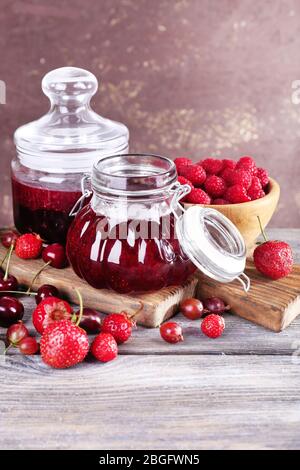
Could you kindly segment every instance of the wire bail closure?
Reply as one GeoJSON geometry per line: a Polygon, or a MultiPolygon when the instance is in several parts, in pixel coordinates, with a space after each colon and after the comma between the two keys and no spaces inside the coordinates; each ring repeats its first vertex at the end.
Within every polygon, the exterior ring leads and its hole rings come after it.
{"type": "Polygon", "coordinates": [[[169,191],[170,191],[170,194],[173,194],[173,198],[172,198],[170,206],[176,220],[178,220],[181,215],[185,210],[183,206],[179,205],[179,201],[185,197],[191,190],[190,186],[188,184],[182,185],[178,182],[176,182],[169,191]],[[180,213],[179,215],[179,211],[180,209],[180,213]]]}
{"type": "Polygon", "coordinates": [[[93,192],[86,187],[85,188],[86,183],[91,181],[91,176],[88,174],[86,174],[82,177],[81,182],[81,189],[82,195],[76,202],[69,214],[70,217],[75,217],[82,208],[83,206],[84,200],[90,197],[92,193],[93,192]]]}

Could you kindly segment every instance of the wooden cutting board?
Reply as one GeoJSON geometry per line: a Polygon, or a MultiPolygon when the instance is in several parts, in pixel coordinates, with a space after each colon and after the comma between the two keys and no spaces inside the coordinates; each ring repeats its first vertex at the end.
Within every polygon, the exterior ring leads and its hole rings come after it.
{"type": "Polygon", "coordinates": [[[250,321],[274,331],[279,332],[286,328],[300,313],[300,265],[294,265],[293,272],[285,278],[275,281],[268,279],[257,272],[252,261],[248,260],[247,265],[246,274],[250,277],[251,285],[249,292],[245,293],[242,288],[241,284],[237,281],[227,284],[221,284],[213,280],[208,278],[199,272],[198,275],[199,281],[197,289],[197,297],[202,298],[216,296],[220,297],[230,305],[233,313],[250,321]]]}
{"type": "MultiPolygon", "coordinates": [[[[35,291],[43,284],[50,284],[55,285],[63,296],[67,299],[76,304],[78,303],[78,298],[74,288],[78,288],[83,296],[84,306],[97,309],[102,312],[107,313],[125,311],[131,316],[133,316],[136,322],[146,327],[157,327],[164,321],[172,316],[178,311],[179,305],[183,299],[195,296],[196,288],[198,280],[194,275],[182,286],[173,286],[150,293],[131,295],[123,295],[104,289],[94,289],[81,279],[69,268],[60,270],[48,267],[39,275],[32,289],[35,291]]],[[[18,280],[21,285],[29,286],[34,275],[45,263],[41,260],[22,260],[13,254],[11,259],[10,268],[10,274],[14,275],[18,280]]],[[[0,248],[0,261],[5,257],[6,250],[2,245],[0,248]]]]}

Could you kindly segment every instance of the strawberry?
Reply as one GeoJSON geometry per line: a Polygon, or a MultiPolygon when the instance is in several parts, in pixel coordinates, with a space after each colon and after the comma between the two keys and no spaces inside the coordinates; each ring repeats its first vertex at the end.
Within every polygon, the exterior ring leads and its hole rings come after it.
{"type": "Polygon", "coordinates": [[[63,320],[59,321],[55,321],[48,326],[44,331],[40,343],[40,348],[42,360],[48,365],[54,368],[62,369],[71,367],[83,361],[87,354],[89,349],[89,344],[87,334],[84,330],[69,320],[63,320]]]}
{"type": "Polygon", "coordinates": [[[101,362],[108,362],[116,358],[118,354],[118,347],[117,343],[115,339],[111,334],[107,333],[101,333],[96,336],[93,342],[91,348],[91,352],[94,357],[101,362]]]}
{"type": "Polygon", "coordinates": [[[204,187],[209,196],[216,198],[223,196],[225,192],[227,187],[225,182],[221,177],[214,175],[209,175],[206,180],[204,184],[204,187]]]}
{"type": "Polygon", "coordinates": [[[134,324],[127,316],[126,312],[122,312],[120,313],[113,313],[106,316],[102,322],[101,328],[101,332],[106,333],[110,333],[114,337],[118,344],[124,343],[128,340],[132,333],[132,328],[134,324]]]}
{"type": "Polygon", "coordinates": [[[36,329],[38,333],[42,334],[45,328],[49,326],[51,323],[63,320],[70,320],[72,316],[72,307],[67,302],[56,297],[48,297],[41,301],[33,312],[32,318],[33,324],[36,329]]]}
{"type": "Polygon", "coordinates": [[[247,194],[245,187],[244,187],[239,184],[235,184],[227,189],[224,196],[226,200],[230,201],[229,202],[234,204],[237,203],[249,202],[251,200],[249,196],[247,194]]]}
{"type": "Polygon", "coordinates": [[[181,168],[181,176],[183,176],[189,180],[194,186],[201,186],[204,182],[206,178],[206,173],[204,169],[199,165],[187,165],[181,168]]]}
{"type": "Polygon", "coordinates": [[[252,176],[256,176],[257,172],[257,169],[256,164],[253,158],[249,156],[244,156],[240,158],[236,165],[236,169],[240,169],[247,170],[252,176]]]}
{"type": "Polygon", "coordinates": [[[269,178],[267,170],[263,168],[258,168],[257,171],[257,176],[261,182],[262,188],[264,188],[268,185],[269,181],[269,178]]]}
{"type": "Polygon", "coordinates": [[[186,196],[186,200],[188,203],[195,204],[209,204],[211,203],[211,199],[207,193],[201,189],[199,188],[195,188],[191,190],[191,192],[186,196]]]}
{"type": "Polygon", "coordinates": [[[202,321],[201,325],[201,329],[202,331],[207,337],[215,339],[221,336],[225,328],[225,322],[223,317],[217,314],[210,314],[202,321]]]}
{"type": "Polygon", "coordinates": [[[39,257],[41,253],[42,249],[42,241],[39,235],[28,233],[26,234],[22,235],[17,239],[15,247],[15,252],[18,257],[22,259],[35,259],[39,257]]]}
{"type": "Polygon", "coordinates": [[[208,174],[215,175],[219,174],[223,170],[224,166],[223,160],[219,160],[214,158],[205,158],[201,163],[202,166],[207,173],[208,174]]]}

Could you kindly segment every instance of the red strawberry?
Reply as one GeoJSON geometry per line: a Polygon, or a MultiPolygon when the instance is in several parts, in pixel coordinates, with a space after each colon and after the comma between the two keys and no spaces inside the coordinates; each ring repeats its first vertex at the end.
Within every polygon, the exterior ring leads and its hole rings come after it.
{"type": "Polygon", "coordinates": [[[210,338],[214,339],[221,336],[225,328],[225,322],[223,317],[217,314],[211,314],[204,318],[204,319],[201,324],[201,329],[204,334],[210,338]]]}
{"type": "Polygon", "coordinates": [[[186,200],[187,202],[193,204],[210,204],[211,202],[211,200],[209,196],[206,192],[199,188],[195,188],[191,190],[191,192],[187,195],[186,200]]]}
{"type": "Polygon", "coordinates": [[[36,329],[38,333],[42,334],[45,328],[49,326],[51,323],[64,320],[70,320],[72,316],[72,307],[67,302],[56,297],[48,297],[41,301],[33,312],[32,318],[33,324],[36,329]]]}
{"type": "Polygon", "coordinates": [[[220,174],[224,167],[224,164],[222,160],[220,160],[213,158],[207,158],[203,160],[201,164],[204,169],[207,173],[212,175],[213,174],[215,175],[220,174]]]}
{"type": "Polygon", "coordinates": [[[35,259],[39,257],[41,253],[42,249],[42,241],[39,235],[28,233],[26,234],[22,235],[17,239],[15,247],[15,252],[18,257],[22,259],[35,259]]]}
{"type": "Polygon", "coordinates": [[[229,201],[222,198],[217,198],[212,201],[212,205],[226,205],[230,204],[229,201]]]}
{"type": "Polygon", "coordinates": [[[234,160],[230,159],[224,159],[222,160],[223,162],[223,168],[222,172],[223,171],[227,168],[234,170],[236,166],[236,162],[234,160]]]}
{"type": "Polygon", "coordinates": [[[181,168],[181,175],[188,179],[193,185],[197,186],[201,186],[204,182],[206,178],[206,173],[204,169],[199,165],[187,165],[181,168]]]}
{"type": "Polygon", "coordinates": [[[87,334],[83,329],[73,323],[70,320],[54,321],[45,329],[40,342],[40,348],[42,360],[49,366],[60,369],[71,367],[83,361],[87,354],[89,349],[89,344],[87,334]]]}
{"type": "Polygon", "coordinates": [[[268,185],[269,181],[269,178],[267,170],[263,168],[258,168],[257,171],[257,176],[261,182],[262,188],[264,188],[268,185]]]}
{"type": "Polygon", "coordinates": [[[236,184],[227,189],[224,196],[226,200],[227,200],[231,203],[235,204],[236,203],[241,203],[248,202],[252,199],[248,196],[245,187],[241,186],[240,184],[236,184]]]}
{"type": "Polygon", "coordinates": [[[101,362],[108,362],[116,358],[118,354],[118,348],[117,343],[115,339],[111,334],[107,333],[99,333],[94,340],[91,347],[91,352],[94,357],[101,362]]]}
{"type": "Polygon", "coordinates": [[[236,165],[236,169],[243,169],[249,171],[252,176],[256,176],[257,172],[257,169],[256,164],[253,158],[249,156],[244,156],[240,158],[236,165]]]}
{"type": "Polygon", "coordinates": [[[132,333],[132,328],[134,324],[127,316],[126,312],[122,312],[120,313],[113,313],[106,316],[102,322],[101,328],[101,332],[106,333],[110,333],[114,337],[118,344],[126,342],[130,337],[132,333]]]}
{"type": "Polygon", "coordinates": [[[204,187],[207,193],[212,197],[217,198],[222,196],[225,192],[227,187],[225,181],[220,177],[215,175],[211,175],[209,176],[208,176],[204,184],[204,187]]]}
{"type": "Polygon", "coordinates": [[[184,157],[179,157],[175,158],[174,162],[177,169],[178,174],[181,174],[181,168],[184,166],[193,164],[192,160],[188,158],[184,157]]]}
{"type": "Polygon", "coordinates": [[[246,170],[242,169],[237,169],[233,170],[228,178],[229,182],[230,185],[234,185],[238,184],[242,186],[246,189],[247,189],[251,186],[252,180],[252,176],[250,172],[246,170]]]}

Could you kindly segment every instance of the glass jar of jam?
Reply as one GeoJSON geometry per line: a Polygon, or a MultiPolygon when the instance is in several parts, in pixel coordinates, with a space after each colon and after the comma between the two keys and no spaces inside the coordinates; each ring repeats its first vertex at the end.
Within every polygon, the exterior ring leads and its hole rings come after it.
{"type": "Polygon", "coordinates": [[[65,242],[68,229],[72,219],[70,212],[78,199],[82,196],[82,177],[85,172],[90,174],[94,162],[100,157],[128,152],[129,133],[127,127],[120,123],[109,120],[98,115],[90,109],[90,101],[98,88],[97,78],[91,73],[81,68],[65,67],[49,72],[42,81],[43,92],[49,97],[51,104],[50,109],[46,115],[35,121],[21,127],[14,133],[17,155],[12,162],[12,181],[14,216],[15,226],[21,232],[35,232],[48,242],[65,242]]]}
{"type": "Polygon", "coordinates": [[[194,205],[184,212],[178,201],[190,191],[188,184],[181,186],[177,181],[176,165],[170,160],[162,156],[133,154],[106,157],[94,165],[92,176],[93,195],[91,201],[78,212],[69,230],[67,241],[67,252],[69,260],[76,274],[96,288],[110,288],[120,293],[141,292],[160,289],[170,285],[181,285],[198,268],[214,279],[225,283],[238,277],[247,290],[249,279],[243,280],[246,256],[245,244],[238,230],[226,217],[214,210],[194,205]]]}

